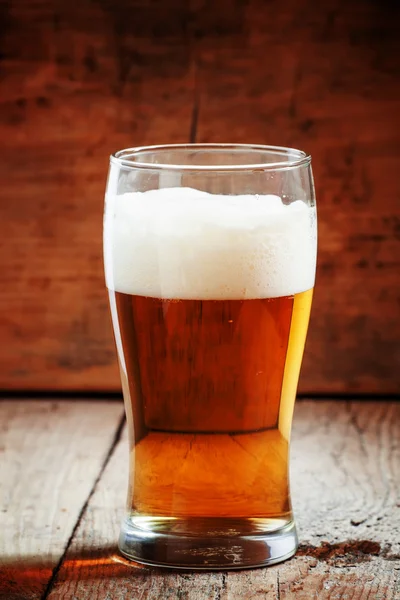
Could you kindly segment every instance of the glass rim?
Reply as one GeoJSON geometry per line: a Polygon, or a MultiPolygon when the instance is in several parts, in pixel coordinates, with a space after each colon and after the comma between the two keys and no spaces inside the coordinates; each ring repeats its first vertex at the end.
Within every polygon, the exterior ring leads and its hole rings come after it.
{"type": "Polygon", "coordinates": [[[304,166],[308,166],[311,162],[311,155],[301,150],[290,147],[258,144],[226,143],[182,143],[176,144],[148,145],[122,149],[110,154],[110,162],[121,166],[139,170],[168,171],[214,172],[247,171],[276,171],[292,169],[304,166]],[[135,157],[145,152],[165,152],[175,150],[201,150],[210,151],[241,151],[245,152],[258,151],[288,157],[288,160],[276,161],[266,161],[250,163],[234,164],[212,164],[208,165],[200,164],[156,163],[144,160],[136,161],[135,157]]]}

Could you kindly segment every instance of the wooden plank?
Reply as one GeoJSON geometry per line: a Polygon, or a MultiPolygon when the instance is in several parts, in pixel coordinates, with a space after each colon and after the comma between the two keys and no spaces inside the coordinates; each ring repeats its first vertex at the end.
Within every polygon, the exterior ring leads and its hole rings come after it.
{"type": "Polygon", "coordinates": [[[150,11],[158,20],[152,22],[146,1],[112,3],[108,0],[97,2],[83,0],[76,5],[63,2],[23,0],[2,5],[2,61],[3,83],[0,105],[0,135],[3,142],[0,149],[0,177],[3,199],[0,209],[0,264],[4,291],[0,300],[0,318],[1,336],[5,343],[0,347],[0,388],[12,389],[120,390],[120,386],[104,281],[102,254],[102,213],[109,154],[117,149],[144,144],[189,141],[194,90],[194,78],[190,64],[190,50],[185,36],[181,0],[169,0],[168,7],[150,11]]]}
{"type": "MultiPolygon", "coordinates": [[[[198,32],[195,47],[199,101],[197,142],[247,142],[285,145],[303,148],[312,154],[317,193],[319,226],[319,255],[317,280],[309,335],[300,384],[302,392],[356,392],[397,393],[400,385],[400,326],[398,317],[399,261],[400,257],[398,203],[400,188],[395,148],[400,146],[399,129],[393,127],[399,111],[400,38],[397,27],[399,6],[353,1],[330,0],[317,4],[312,0],[291,0],[287,2],[252,0],[247,3],[241,27],[229,37],[221,38],[217,29],[198,32]]],[[[240,13],[242,2],[232,12],[240,13]]]]}
{"type": "Polygon", "coordinates": [[[20,600],[41,598],[55,568],[65,549],[83,507],[110,451],[123,415],[122,404],[117,402],[25,401],[0,401],[0,415],[2,470],[0,485],[0,599],[5,600],[20,600]]]}
{"type": "Polygon", "coordinates": [[[118,555],[116,544],[127,482],[127,461],[128,455],[126,431],[104,472],[81,520],[48,597],[49,600],[141,598],[139,600],[185,598],[192,600],[216,599],[231,600],[265,598],[269,600],[336,600],[373,598],[395,600],[400,589],[400,524],[398,514],[400,502],[398,484],[400,473],[400,405],[393,402],[372,402],[368,403],[324,401],[314,402],[305,401],[297,403],[292,454],[292,495],[300,531],[301,545],[297,556],[286,563],[265,569],[223,573],[178,573],[166,570],[145,568],[127,561],[118,555]]]}

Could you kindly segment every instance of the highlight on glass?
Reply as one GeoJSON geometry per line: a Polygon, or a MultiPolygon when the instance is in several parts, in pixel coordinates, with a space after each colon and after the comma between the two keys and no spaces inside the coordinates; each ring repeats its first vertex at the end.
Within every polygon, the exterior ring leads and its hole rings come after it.
{"type": "Polygon", "coordinates": [[[111,156],[104,215],[104,250],[105,272],[129,430],[130,460],[127,507],[119,542],[121,552],[130,559],[149,564],[194,569],[234,569],[273,564],[294,555],[298,542],[291,504],[288,471],[291,423],[311,306],[315,278],[317,235],[316,208],[310,156],[299,150],[270,146],[193,144],[125,149],[111,156]]]}

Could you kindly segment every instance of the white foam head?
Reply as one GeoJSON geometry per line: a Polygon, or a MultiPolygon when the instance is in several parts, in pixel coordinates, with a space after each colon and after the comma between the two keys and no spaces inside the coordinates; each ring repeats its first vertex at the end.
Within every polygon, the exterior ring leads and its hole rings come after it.
{"type": "Polygon", "coordinates": [[[189,188],[165,188],[143,192],[137,192],[107,197],[104,221],[104,255],[107,287],[118,292],[168,299],[228,299],[267,298],[285,296],[308,290],[314,286],[316,257],[316,211],[301,200],[285,206],[278,196],[240,195],[215,195],[189,188]]]}

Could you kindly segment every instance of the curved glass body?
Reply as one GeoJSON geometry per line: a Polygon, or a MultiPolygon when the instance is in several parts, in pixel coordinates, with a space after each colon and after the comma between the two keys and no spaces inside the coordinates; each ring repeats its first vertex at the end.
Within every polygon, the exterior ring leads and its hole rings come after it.
{"type": "Polygon", "coordinates": [[[298,546],[290,499],[288,469],[291,422],[311,306],[316,264],[316,212],[310,158],[301,151],[278,147],[235,145],[192,145],[129,149],[112,156],[107,186],[104,225],[104,255],[106,276],[126,409],[130,443],[130,475],[126,517],[121,528],[120,547],[125,556],[144,563],[194,569],[240,568],[271,564],[292,556],[298,546]]]}

